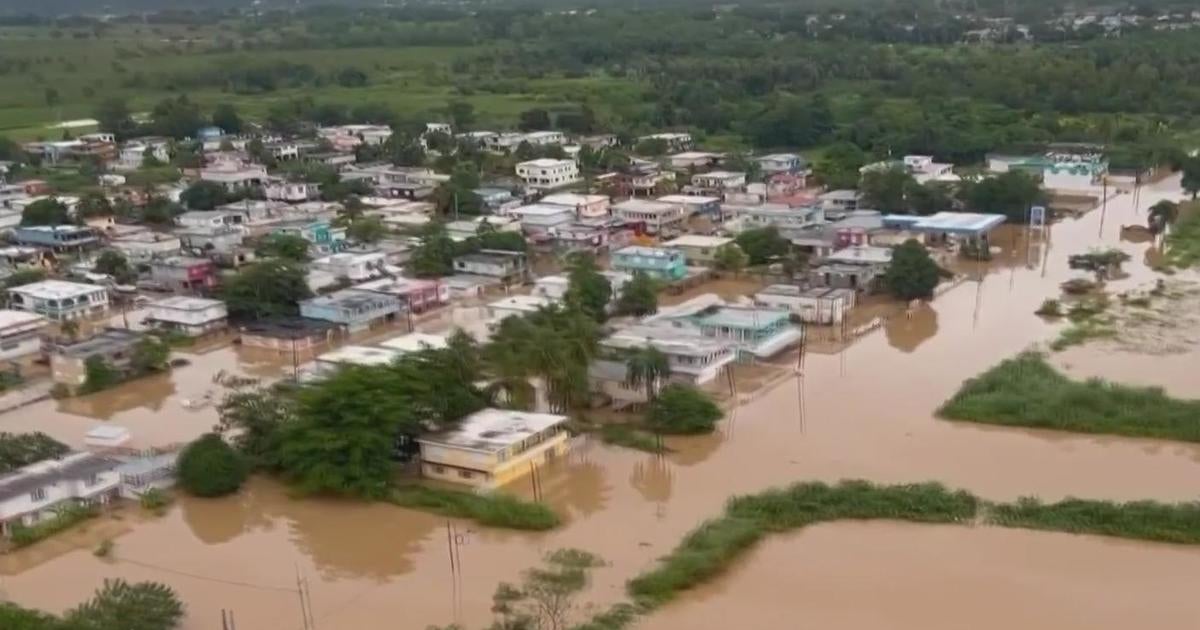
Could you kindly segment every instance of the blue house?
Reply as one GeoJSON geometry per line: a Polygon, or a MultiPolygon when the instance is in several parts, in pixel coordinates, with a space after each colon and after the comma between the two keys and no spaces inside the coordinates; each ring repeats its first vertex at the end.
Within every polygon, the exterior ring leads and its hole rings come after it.
{"type": "Polygon", "coordinates": [[[675,306],[661,308],[659,312],[643,320],[644,325],[658,327],[678,333],[686,333],[730,342],[735,346],[739,360],[767,359],[773,356],[802,339],[802,328],[797,324],[793,324],[787,310],[728,304],[715,294],[703,294],[675,306]]]}
{"type": "Polygon", "coordinates": [[[321,254],[330,254],[339,252],[345,247],[346,231],[345,227],[335,227],[329,221],[321,220],[314,221],[308,220],[280,223],[273,231],[274,234],[287,234],[301,237],[309,242],[312,250],[321,254]]]}
{"type": "Polygon", "coordinates": [[[393,295],[353,289],[347,289],[299,302],[301,317],[326,321],[344,325],[351,332],[365,330],[377,324],[392,320],[402,309],[401,299],[393,295]]]}
{"type": "Polygon", "coordinates": [[[205,126],[197,130],[197,139],[203,142],[203,141],[216,140],[222,138],[225,134],[224,130],[215,126],[205,126]]]}
{"type": "Polygon", "coordinates": [[[632,274],[642,272],[656,279],[672,281],[681,279],[687,275],[686,256],[679,250],[636,246],[629,246],[612,253],[611,258],[611,265],[612,269],[632,274]]]}
{"type": "Polygon", "coordinates": [[[12,235],[12,241],[18,245],[31,246],[50,249],[54,251],[64,251],[91,248],[100,245],[99,237],[94,229],[86,226],[64,225],[56,226],[22,226],[14,228],[12,235]]]}

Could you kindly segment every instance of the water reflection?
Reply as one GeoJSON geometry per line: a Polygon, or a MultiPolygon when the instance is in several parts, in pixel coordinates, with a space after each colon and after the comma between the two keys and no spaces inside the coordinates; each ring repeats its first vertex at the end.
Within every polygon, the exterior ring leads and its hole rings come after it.
{"type": "Polygon", "coordinates": [[[906,353],[912,353],[924,342],[934,337],[938,330],[938,312],[928,303],[923,302],[900,315],[889,318],[884,327],[888,344],[894,348],[906,353]]]}
{"type": "Polygon", "coordinates": [[[98,393],[58,401],[59,412],[81,415],[103,420],[110,420],[117,414],[139,408],[144,408],[154,411],[161,411],[169,398],[177,392],[173,377],[170,373],[161,373],[141,378],[98,393]]]}
{"type": "Polygon", "coordinates": [[[663,455],[650,455],[635,464],[630,480],[631,486],[637,490],[645,500],[662,505],[670,499],[675,477],[671,464],[663,455]]]}
{"type": "MultiPolygon", "coordinates": [[[[545,502],[572,515],[586,517],[603,509],[608,502],[611,489],[604,467],[594,460],[589,449],[583,448],[547,464],[540,469],[538,477],[540,495],[545,502]]],[[[514,489],[524,496],[532,495],[531,479],[526,478],[515,481],[509,489],[514,489]]]]}

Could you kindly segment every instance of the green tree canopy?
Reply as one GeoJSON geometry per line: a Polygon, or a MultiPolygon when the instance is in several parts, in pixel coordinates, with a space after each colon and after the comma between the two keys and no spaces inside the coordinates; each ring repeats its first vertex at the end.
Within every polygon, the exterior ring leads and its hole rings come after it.
{"type": "Polygon", "coordinates": [[[766,264],[787,254],[790,249],[790,242],[781,236],[778,229],[774,225],[763,228],[756,228],[743,231],[736,238],[736,245],[747,255],[750,264],[755,265],[766,264]]]}
{"type": "Polygon", "coordinates": [[[607,308],[612,296],[612,286],[608,279],[601,274],[594,258],[590,254],[579,253],[572,255],[568,263],[568,288],[564,297],[566,302],[601,322],[607,318],[607,308]]]}
{"type": "Polygon", "coordinates": [[[225,186],[215,182],[205,181],[198,181],[191,185],[180,194],[180,201],[188,208],[194,210],[211,210],[230,201],[225,186]]]}
{"type": "Polygon", "coordinates": [[[194,136],[200,128],[206,124],[198,106],[189,100],[185,94],[174,98],[163,99],[152,109],[150,126],[155,134],[178,139],[188,138],[194,136]]]}
{"type": "Polygon", "coordinates": [[[679,384],[672,384],[663,388],[647,408],[645,420],[646,425],[657,432],[669,434],[688,434],[711,433],[715,428],[716,423],[722,416],[722,412],[710,396],[693,387],[679,384]]]}
{"type": "Polygon", "coordinates": [[[659,389],[670,375],[671,371],[669,360],[667,356],[656,347],[648,346],[630,351],[625,358],[626,366],[626,384],[631,388],[645,387],[647,398],[651,402],[657,397],[659,389]]]}
{"type": "Polygon", "coordinates": [[[2,431],[0,435],[0,476],[17,469],[42,460],[60,457],[70,452],[69,447],[41,432],[15,434],[2,431]]]}
{"type": "Polygon", "coordinates": [[[1182,166],[1182,173],[1181,186],[1195,201],[1200,193],[1200,157],[1192,156],[1183,161],[1182,166]]]}
{"type": "Polygon", "coordinates": [[[99,131],[113,133],[119,141],[137,135],[139,126],[133,120],[132,115],[125,101],[117,97],[103,101],[97,105],[93,115],[98,122],[99,131]]]}
{"type": "Polygon", "coordinates": [[[885,169],[871,170],[862,175],[859,189],[863,196],[862,204],[866,207],[878,210],[887,213],[902,213],[907,212],[909,208],[907,196],[911,189],[917,185],[912,176],[900,166],[885,169]]]}
{"type": "Polygon", "coordinates": [[[38,200],[26,206],[22,212],[21,225],[30,226],[54,226],[67,224],[71,222],[68,209],[62,202],[52,197],[38,200]]]}
{"type": "Polygon", "coordinates": [[[184,607],[172,589],[162,584],[147,582],[130,584],[122,580],[105,580],[104,584],[91,599],[65,614],[66,628],[70,630],[173,630],[179,627],[184,617],[184,607]]]}
{"type": "Polygon", "coordinates": [[[98,273],[106,274],[112,276],[118,283],[127,284],[136,279],[138,273],[129,264],[124,255],[119,250],[106,250],[98,256],[94,265],[94,270],[98,273]]]}
{"type": "Polygon", "coordinates": [[[654,279],[642,272],[635,272],[630,280],[623,285],[616,306],[616,311],[623,315],[631,315],[639,317],[655,313],[658,309],[658,288],[654,279]]]}
{"type": "Polygon", "coordinates": [[[939,268],[926,249],[916,240],[910,239],[893,250],[892,260],[883,278],[883,283],[892,295],[900,299],[909,300],[920,298],[931,298],[939,280],[939,268]]]}
{"type": "Polygon", "coordinates": [[[294,234],[277,233],[268,235],[261,240],[255,251],[257,256],[264,258],[273,258],[296,262],[302,262],[308,260],[308,255],[310,243],[302,237],[294,234]]]}
{"type": "Polygon", "coordinates": [[[165,370],[168,366],[170,348],[167,343],[153,336],[147,336],[137,342],[132,351],[130,359],[130,367],[134,374],[138,375],[165,370]]]}
{"type": "Polygon", "coordinates": [[[226,302],[230,317],[234,319],[250,320],[278,316],[291,316],[297,314],[299,301],[312,297],[312,293],[307,284],[304,269],[290,262],[282,260],[263,260],[247,266],[224,282],[220,297],[226,302]]]}
{"type": "Polygon", "coordinates": [[[236,109],[232,104],[223,103],[217,105],[214,109],[211,118],[212,125],[221,129],[228,134],[240,134],[243,130],[243,123],[236,109]]]}
{"type": "Polygon", "coordinates": [[[87,193],[82,196],[76,210],[80,217],[85,218],[108,216],[113,214],[113,206],[107,197],[102,193],[93,191],[87,193]]]}
{"type": "Polygon", "coordinates": [[[714,266],[720,270],[738,273],[745,268],[749,261],[749,258],[736,243],[728,243],[718,248],[714,255],[714,266]]]}
{"type": "Polygon", "coordinates": [[[221,436],[215,433],[208,433],[189,444],[180,454],[177,464],[177,476],[180,486],[192,495],[203,497],[215,497],[227,495],[237,491],[248,476],[249,467],[244,457],[230,446],[221,436]]]}
{"type": "Polygon", "coordinates": [[[1027,173],[1017,170],[1011,170],[993,177],[985,178],[977,182],[964,182],[960,191],[961,196],[972,211],[986,213],[1005,214],[1010,222],[1025,223],[1030,207],[1044,201],[1044,194],[1037,179],[1027,173]]]}
{"type": "Polygon", "coordinates": [[[347,237],[361,243],[374,243],[383,239],[387,233],[387,229],[380,218],[376,217],[362,217],[351,222],[347,230],[347,237]]]}

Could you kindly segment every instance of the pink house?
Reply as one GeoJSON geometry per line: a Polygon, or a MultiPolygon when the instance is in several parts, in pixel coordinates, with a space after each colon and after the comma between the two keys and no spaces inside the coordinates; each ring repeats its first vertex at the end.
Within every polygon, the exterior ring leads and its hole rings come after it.
{"type": "Polygon", "coordinates": [[[404,303],[410,312],[419,313],[431,308],[436,308],[450,302],[449,287],[435,280],[427,280],[396,277],[379,279],[357,285],[353,288],[396,296],[404,303]]]}

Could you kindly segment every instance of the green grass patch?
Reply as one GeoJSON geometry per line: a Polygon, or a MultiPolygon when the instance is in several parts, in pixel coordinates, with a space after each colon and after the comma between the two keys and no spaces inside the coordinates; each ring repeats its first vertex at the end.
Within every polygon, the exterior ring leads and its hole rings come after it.
{"type": "Polygon", "coordinates": [[[1051,350],[1058,352],[1074,346],[1086,344],[1089,340],[1112,338],[1117,336],[1117,330],[1108,324],[1092,320],[1086,320],[1069,326],[1061,331],[1058,337],[1050,343],[1051,350]]]}
{"type": "Polygon", "coordinates": [[[934,483],[885,486],[863,481],[844,481],[834,485],[811,482],[730,499],[722,516],[702,523],[654,567],[627,582],[627,590],[641,613],[649,612],[726,570],[740,555],[769,533],[792,531],[816,523],[843,520],[889,519],[921,523],[964,523],[982,520],[997,526],[1102,535],[1141,540],[1200,545],[1200,503],[1165,504],[1147,501],[1124,503],[1070,499],[1048,505],[1028,498],[1005,504],[988,504],[968,492],[951,490],[934,483]]]}
{"type": "Polygon", "coordinates": [[[387,499],[392,503],[402,507],[431,512],[449,517],[471,519],[485,526],[514,529],[539,531],[552,529],[561,523],[560,516],[544,504],[528,502],[513,496],[496,492],[483,494],[418,485],[408,485],[394,489],[387,499]]]}
{"type": "Polygon", "coordinates": [[[670,450],[660,445],[659,439],[647,431],[641,430],[627,424],[605,424],[599,429],[599,434],[604,443],[643,451],[651,453],[658,453],[670,450]]]}
{"type": "Polygon", "coordinates": [[[1098,434],[1104,434],[1200,442],[1200,401],[1175,399],[1167,396],[1162,389],[1128,386],[1097,379],[1074,381],[1061,374],[1036,353],[1023,353],[966,382],[958,392],[940,408],[939,415],[952,420],[1098,434]]]}
{"type": "Polygon", "coordinates": [[[98,513],[97,508],[78,505],[67,505],[56,510],[56,515],[31,526],[13,525],[10,541],[13,548],[21,548],[29,546],[74,526],[86,520],[96,517],[98,513]]]}
{"type": "Polygon", "coordinates": [[[1169,264],[1181,268],[1186,268],[1200,265],[1200,204],[1190,204],[1181,209],[1179,218],[1171,228],[1166,238],[1166,258],[1169,264]]]}
{"type": "Polygon", "coordinates": [[[1200,544],[1200,503],[1166,504],[1153,501],[1142,501],[1123,503],[1074,499],[1047,504],[1031,498],[1024,498],[1015,503],[991,506],[987,521],[1001,526],[1085,534],[1092,534],[1180,544],[1200,544]]]}

